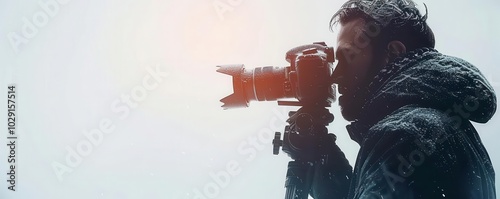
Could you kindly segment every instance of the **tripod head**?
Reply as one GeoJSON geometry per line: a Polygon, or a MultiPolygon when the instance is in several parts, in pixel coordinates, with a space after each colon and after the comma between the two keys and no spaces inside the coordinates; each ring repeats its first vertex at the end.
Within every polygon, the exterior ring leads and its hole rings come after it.
{"type": "Polygon", "coordinates": [[[326,126],[334,120],[334,116],[324,107],[315,107],[305,106],[296,111],[291,111],[289,114],[289,119],[286,121],[290,124],[285,127],[283,139],[281,141],[281,133],[276,131],[273,143],[273,154],[278,155],[281,146],[282,150],[289,155],[292,159],[313,162],[323,159],[329,146],[335,142],[336,138],[335,134],[329,134],[326,126]]]}

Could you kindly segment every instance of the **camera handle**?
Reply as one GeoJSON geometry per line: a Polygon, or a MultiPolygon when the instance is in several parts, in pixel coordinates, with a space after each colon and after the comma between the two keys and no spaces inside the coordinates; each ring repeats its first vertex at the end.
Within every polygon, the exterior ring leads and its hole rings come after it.
{"type": "Polygon", "coordinates": [[[281,132],[276,132],[273,141],[273,154],[278,155],[281,146],[282,150],[290,156],[293,160],[288,163],[285,185],[286,189],[285,199],[307,199],[314,179],[314,169],[316,165],[327,163],[328,153],[328,148],[334,143],[336,138],[334,134],[329,134],[326,126],[333,121],[334,117],[324,106],[313,105],[309,106],[303,106],[297,111],[293,111],[289,112],[289,119],[286,121],[290,124],[286,126],[284,131],[283,140],[281,140],[281,132]]]}

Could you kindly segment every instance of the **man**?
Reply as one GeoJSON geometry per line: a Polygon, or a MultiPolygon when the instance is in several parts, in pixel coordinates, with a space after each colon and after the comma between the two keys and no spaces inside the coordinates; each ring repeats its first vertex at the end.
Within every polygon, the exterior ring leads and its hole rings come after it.
{"type": "Polygon", "coordinates": [[[340,25],[336,53],[338,61],[333,77],[340,94],[339,103],[344,118],[352,123],[346,127],[351,138],[361,146],[354,169],[351,174],[351,167],[338,147],[334,145],[327,163],[318,167],[310,195],[317,199],[330,198],[385,198],[495,198],[494,171],[489,157],[471,121],[485,123],[492,117],[496,110],[496,96],[491,86],[477,68],[464,60],[442,54],[434,49],[434,35],[426,22],[427,14],[422,16],[411,0],[350,0],[332,17],[331,26],[340,25]]]}

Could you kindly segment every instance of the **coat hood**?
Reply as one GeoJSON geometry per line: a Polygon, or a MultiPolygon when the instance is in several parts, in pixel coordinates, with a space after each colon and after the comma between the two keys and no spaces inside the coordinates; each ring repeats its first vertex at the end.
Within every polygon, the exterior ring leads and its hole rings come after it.
{"type": "Polygon", "coordinates": [[[368,100],[363,107],[361,117],[352,124],[362,123],[362,126],[369,127],[377,122],[387,115],[401,107],[412,104],[415,105],[442,110],[449,114],[459,115],[463,118],[480,123],[485,123],[491,119],[496,110],[496,98],[495,93],[492,87],[486,79],[476,67],[464,60],[459,58],[441,54],[437,50],[429,48],[422,48],[405,54],[384,67],[368,86],[368,100]]]}

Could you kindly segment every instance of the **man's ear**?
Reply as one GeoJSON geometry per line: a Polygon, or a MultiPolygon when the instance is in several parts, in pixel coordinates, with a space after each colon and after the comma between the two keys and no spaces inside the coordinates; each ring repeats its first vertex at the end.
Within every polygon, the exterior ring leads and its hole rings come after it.
{"type": "Polygon", "coordinates": [[[406,53],[406,47],[402,42],[395,40],[388,43],[387,47],[389,55],[389,57],[398,57],[403,54],[406,53]]]}

